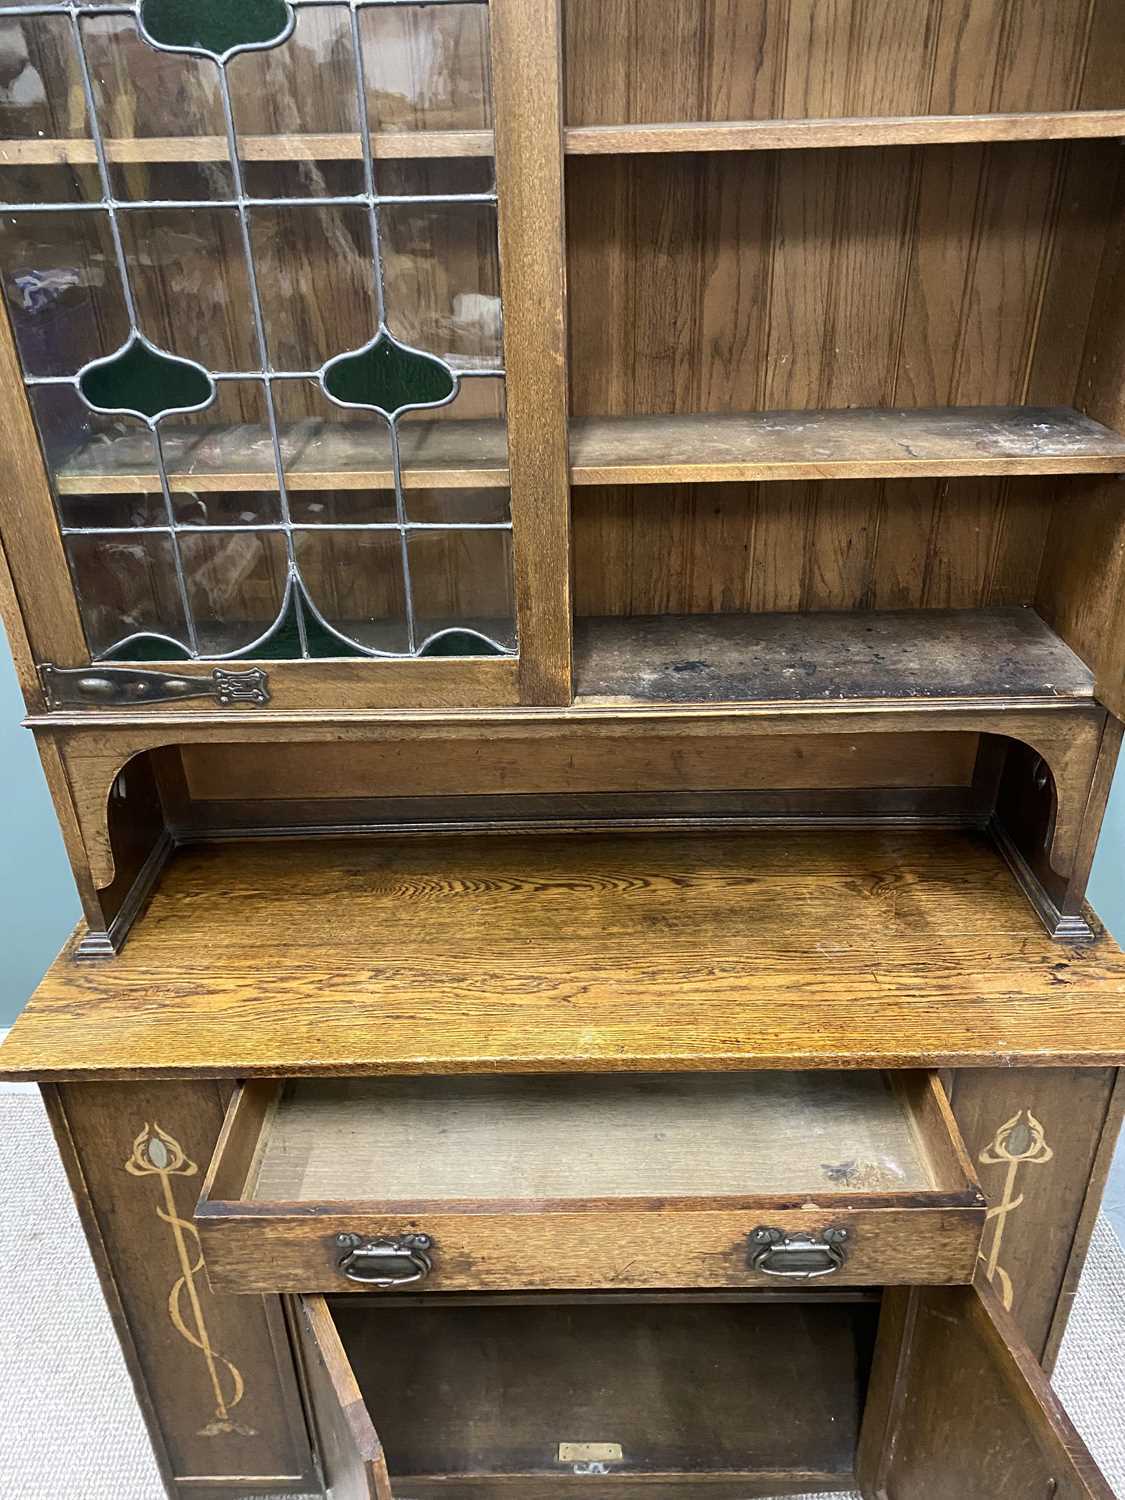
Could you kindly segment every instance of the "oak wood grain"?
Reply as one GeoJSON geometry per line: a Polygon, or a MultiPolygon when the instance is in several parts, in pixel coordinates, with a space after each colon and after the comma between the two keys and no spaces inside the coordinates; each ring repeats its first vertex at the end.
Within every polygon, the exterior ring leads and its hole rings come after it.
{"type": "Polygon", "coordinates": [[[439,1479],[455,1494],[505,1494],[488,1483],[507,1476],[511,1494],[588,1496],[652,1494],[769,1493],[795,1489],[802,1475],[850,1474],[874,1310],[862,1305],[784,1306],[655,1304],[517,1307],[465,1306],[441,1311],[349,1301],[329,1304],[372,1420],[383,1436],[394,1488],[415,1493],[418,1480],[439,1479]],[[578,1475],[560,1444],[617,1442],[623,1457],[606,1474],[578,1475]],[[419,1405],[435,1389],[445,1393],[441,1421],[416,1421],[419,1405]],[[399,1374],[394,1382],[386,1379],[388,1357],[399,1374]],[[767,1361],[756,1356],[765,1347],[777,1352],[767,1361]]]}
{"type": "Polygon", "coordinates": [[[1111,1500],[1112,1493],[1011,1319],[991,1290],[945,1289],[891,1291],[885,1299],[871,1380],[876,1399],[867,1403],[857,1476],[864,1495],[893,1495],[898,1500],[1011,1500],[1040,1494],[1066,1500],[1111,1500]]]}
{"type": "Polygon", "coordinates": [[[516,599],[521,655],[520,668],[521,702],[559,705],[571,699],[571,617],[570,512],[568,475],[567,310],[562,141],[561,0],[494,0],[489,9],[495,113],[499,228],[504,310],[509,464],[511,473],[516,599]]]}
{"type": "Polygon", "coordinates": [[[102,965],[76,965],[69,950],[57,961],[0,1052],[0,1071],[9,1077],[375,1075],[399,1073],[673,1071],[856,1066],[1118,1065],[1122,1059],[1125,959],[1107,936],[1075,949],[1048,940],[995,850],[979,835],[825,831],[725,836],[474,837],[405,843],[271,842],[183,851],[170,866],[124,952],[102,965]]]}
{"type": "Polygon", "coordinates": [[[1112,0],[1064,0],[1052,5],[1009,4],[1001,0],[846,0],[829,6],[812,0],[757,0],[732,7],[730,0],[700,0],[694,6],[641,4],[629,10],[629,25],[613,24],[617,12],[595,0],[571,0],[566,15],[568,122],[571,127],[624,122],[760,122],[798,134],[804,125],[854,123],[856,130],[871,131],[883,120],[948,115],[980,117],[965,128],[990,129],[989,115],[1119,107],[1123,46],[1112,0]]]}
{"type": "Polygon", "coordinates": [[[422,1291],[773,1285],[772,1277],[751,1265],[749,1235],[759,1224],[816,1235],[827,1228],[845,1231],[845,1263],[831,1280],[849,1286],[972,1279],[985,1206],[934,1076],[852,1073],[831,1076],[795,1073],[554,1079],[482,1078],[246,1085],[233,1102],[195,1213],[212,1285],[217,1291],[364,1291],[340,1272],[337,1234],[374,1236],[424,1230],[434,1240],[433,1267],[422,1291]]]}
{"type": "Polygon", "coordinates": [[[808,614],[706,615],[599,618],[576,622],[576,696],[602,702],[691,702],[952,697],[1092,698],[1094,681],[1089,670],[1031,609],[846,613],[814,609],[808,614]]]}
{"type": "Polygon", "coordinates": [[[923,145],[1002,141],[1115,138],[1125,133],[1125,110],[1116,109],[1052,112],[766,120],[740,119],[633,124],[601,124],[568,127],[565,132],[566,153],[574,156],[817,149],[837,147],[923,145]]]}
{"type": "Polygon", "coordinates": [[[331,1314],[322,1298],[312,1296],[297,1303],[293,1322],[300,1365],[318,1438],[318,1452],[326,1482],[336,1500],[391,1500],[391,1488],[381,1443],[367,1411],[331,1314]]]}

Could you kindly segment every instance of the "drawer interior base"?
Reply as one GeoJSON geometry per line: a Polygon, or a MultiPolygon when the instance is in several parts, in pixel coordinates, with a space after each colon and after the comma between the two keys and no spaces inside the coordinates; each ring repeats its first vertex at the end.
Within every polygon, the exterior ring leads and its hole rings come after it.
{"type": "Polygon", "coordinates": [[[710,1496],[724,1496],[723,1476],[730,1476],[730,1497],[846,1487],[852,1477],[878,1313],[874,1302],[758,1304],[750,1302],[692,1304],[670,1299],[546,1306],[438,1305],[334,1298],[331,1311],[370,1416],[383,1442],[391,1476],[413,1500],[425,1500],[430,1482],[441,1495],[631,1493],[630,1479],[645,1496],[679,1493],[695,1477],[710,1496]]]}

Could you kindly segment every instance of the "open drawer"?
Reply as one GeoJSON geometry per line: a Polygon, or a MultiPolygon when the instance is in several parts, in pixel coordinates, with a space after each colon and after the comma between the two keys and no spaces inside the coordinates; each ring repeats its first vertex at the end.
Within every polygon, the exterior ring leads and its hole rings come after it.
{"type": "Polygon", "coordinates": [[[762,1072],[755,1073],[337,1080],[246,1085],[235,1095],[195,1214],[210,1282],[220,1292],[370,1291],[411,1285],[428,1291],[466,1291],[928,1284],[969,1282],[974,1272],[986,1208],[937,1077],[926,1073],[762,1072]]]}
{"type": "Polygon", "coordinates": [[[991,1293],[959,1288],[900,1289],[886,1293],[881,1316],[876,1303],[750,1293],[688,1297],[598,1296],[510,1305],[519,1299],[300,1298],[293,1307],[300,1361],[326,1478],[335,1496],[384,1500],[554,1500],[565,1496],[595,1500],[678,1500],[695,1487],[712,1500],[860,1487],[867,1500],[1107,1500],[1112,1497],[1008,1316],[991,1293]]]}

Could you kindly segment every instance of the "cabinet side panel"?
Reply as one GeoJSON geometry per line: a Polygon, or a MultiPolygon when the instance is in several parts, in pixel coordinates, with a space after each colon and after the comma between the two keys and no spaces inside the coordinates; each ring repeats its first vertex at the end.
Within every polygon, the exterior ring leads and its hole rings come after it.
{"type": "Polygon", "coordinates": [[[1106,1122],[1116,1077],[1113,1069],[1056,1069],[1033,1070],[984,1069],[958,1072],[953,1089],[953,1111],[990,1207],[980,1253],[979,1279],[989,1283],[1013,1317],[1036,1357],[1042,1358],[1065,1284],[1106,1122]]]}
{"type": "Polygon", "coordinates": [[[7,313],[0,307],[0,419],[5,439],[0,450],[0,509],[7,560],[26,634],[36,662],[50,661],[65,667],[83,666],[89,656],[59,532],[35,426],[27,400],[7,313]]]}
{"type": "Polygon", "coordinates": [[[200,1482],[288,1491],[316,1485],[280,1304],[275,1299],[216,1297],[209,1289],[191,1216],[223,1116],[222,1094],[214,1082],[72,1085],[45,1091],[56,1135],[159,1461],[169,1485],[200,1482]]]}

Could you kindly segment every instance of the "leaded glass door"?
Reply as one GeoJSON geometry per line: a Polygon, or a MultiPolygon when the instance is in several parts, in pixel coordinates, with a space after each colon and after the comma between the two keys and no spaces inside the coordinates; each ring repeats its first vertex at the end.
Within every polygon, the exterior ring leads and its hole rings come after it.
{"type": "MultiPolygon", "coordinates": [[[[497,159],[504,134],[492,88],[491,12],[521,11],[515,31],[548,5],[479,0],[90,0],[86,3],[0,6],[0,182],[4,183],[0,263],[14,345],[49,484],[50,530],[37,515],[38,571],[66,565],[46,594],[70,622],[39,622],[36,656],[58,667],[99,666],[106,681],[166,673],[197,683],[196,664],[220,677],[256,664],[268,674],[275,707],[516,702],[521,631],[534,617],[514,535],[505,343],[507,304],[528,294],[500,274],[497,159]]],[[[6,541],[25,615],[36,613],[28,592],[28,496],[21,496],[6,541]]]]}

